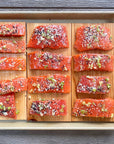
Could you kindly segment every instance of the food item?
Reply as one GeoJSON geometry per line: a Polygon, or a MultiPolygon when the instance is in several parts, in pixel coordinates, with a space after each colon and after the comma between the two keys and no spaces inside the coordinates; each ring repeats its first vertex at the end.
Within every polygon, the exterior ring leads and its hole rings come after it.
{"type": "Polygon", "coordinates": [[[27,89],[27,79],[25,78],[20,77],[10,80],[0,80],[0,94],[4,94],[14,92],[20,92],[28,90],[27,89]]]}
{"type": "Polygon", "coordinates": [[[0,116],[3,116],[11,118],[16,119],[16,110],[15,101],[15,97],[14,93],[9,93],[11,94],[0,95],[0,116]]]}
{"type": "Polygon", "coordinates": [[[109,91],[111,87],[111,85],[108,77],[104,76],[81,76],[81,77],[77,86],[77,93],[82,93],[97,94],[104,94],[109,93],[109,91]]]}
{"type": "Polygon", "coordinates": [[[25,49],[26,45],[25,47],[25,41],[23,40],[8,40],[4,39],[6,40],[0,40],[0,53],[20,53],[25,52],[26,48],[25,49]]]}
{"type": "Polygon", "coordinates": [[[10,23],[8,24],[0,24],[0,36],[24,36],[25,34],[25,26],[20,23],[10,23]]]}
{"type": "Polygon", "coordinates": [[[73,108],[73,115],[77,117],[96,117],[109,118],[113,118],[114,114],[114,100],[108,98],[106,99],[76,99],[75,104],[73,108]]]}
{"type": "Polygon", "coordinates": [[[21,71],[26,70],[26,60],[22,58],[12,57],[1,57],[0,60],[0,70],[17,70],[21,71]]]}
{"type": "Polygon", "coordinates": [[[113,56],[111,56],[107,54],[78,54],[80,55],[73,56],[74,62],[74,71],[78,71],[91,70],[107,71],[113,71],[113,56]]]}
{"type": "Polygon", "coordinates": [[[69,93],[70,91],[70,76],[66,75],[54,74],[55,75],[39,76],[36,77],[34,76],[28,78],[28,92],[31,93],[49,93],[53,92],[60,93],[69,93]]]}
{"type": "Polygon", "coordinates": [[[63,100],[48,100],[44,101],[36,101],[32,102],[32,103],[30,111],[30,115],[34,115],[45,116],[45,115],[50,116],[62,116],[66,115],[67,111],[66,113],[66,102],[63,100]]]}
{"type": "Polygon", "coordinates": [[[70,70],[71,66],[71,56],[64,56],[61,54],[55,54],[47,52],[40,53],[34,52],[30,53],[29,54],[29,59],[30,69],[35,69],[50,70],[55,70],[66,71],[70,70]]]}
{"type": "Polygon", "coordinates": [[[97,49],[104,50],[108,50],[112,49],[112,37],[108,28],[107,28],[102,25],[96,25],[92,24],[94,25],[82,26],[77,29],[76,38],[75,45],[74,47],[79,51],[83,51],[97,49]]]}
{"type": "Polygon", "coordinates": [[[29,44],[28,42],[28,47],[33,48],[37,48],[41,49],[46,48],[57,49],[64,48],[68,48],[69,46],[68,38],[67,33],[66,27],[62,25],[39,25],[41,26],[37,26],[34,30],[30,39],[29,44]]]}

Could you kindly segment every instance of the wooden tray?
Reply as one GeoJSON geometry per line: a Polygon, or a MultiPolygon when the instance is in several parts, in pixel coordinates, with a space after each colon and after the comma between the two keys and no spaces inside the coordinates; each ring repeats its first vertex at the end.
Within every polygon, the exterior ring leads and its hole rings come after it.
{"type": "MultiPolygon", "coordinates": [[[[90,11],[84,11],[78,12],[80,11],[75,12],[69,11],[71,12],[66,11],[62,12],[63,11],[59,12],[55,11],[56,12],[50,11],[41,12],[33,11],[18,11],[12,12],[14,11],[2,12],[1,10],[0,15],[1,21],[21,21],[33,23],[92,23],[90,22],[97,23],[101,23],[114,22],[114,12],[105,12],[101,11],[100,13],[96,11],[88,12],[90,11]]],[[[0,129],[21,129],[26,130],[24,129],[33,130],[44,130],[42,129],[49,130],[114,130],[114,123],[104,122],[100,123],[96,122],[73,122],[65,122],[66,120],[63,122],[50,122],[34,122],[18,121],[20,120],[14,121],[5,121],[1,120],[0,123],[0,129]]],[[[31,72],[28,72],[28,76],[30,73],[31,72]]]]}

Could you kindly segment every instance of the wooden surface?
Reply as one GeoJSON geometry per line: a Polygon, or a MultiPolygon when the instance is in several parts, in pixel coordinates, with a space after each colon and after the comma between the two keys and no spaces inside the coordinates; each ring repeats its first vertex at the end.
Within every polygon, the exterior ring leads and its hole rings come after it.
{"type": "MultiPolygon", "coordinates": [[[[113,88],[114,90],[114,71],[112,72],[95,71],[94,70],[90,71],[75,72],[74,73],[72,69],[72,75],[73,73],[72,80],[72,106],[73,108],[76,99],[79,98],[104,98],[109,97],[114,99],[113,88]],[[99,76],[105,76],[109,77],[109,78],[111,82],[111,87],[112,85],[110,92],[104,96],[99,94],[100,95],[96,94],[98,95],[90,94],[82,94],[76,93],[76,87],[80,78],[82,75],[99,76]]],[[[83,25],[89,25],[89,23],[83,24],[85,23],[74,23],[76,24],[72,24],[72,56],[76,55],[77,54],[85,53],[85,50],[84,52],[80,52],[78,51],[74,48],[74,44],[76,37],[76,32],[77,28],[78,28],[83,25]]],[[[113,121],[114,123],[114,117],[113,119],[109,119],[105,118],[106,119],[98,118],[83,118],[85,117],[79,118],[75,118],[73,115],[72,117],[72,121],[113,121]]],[[[103,54],[107,54],[114,55],[114,51],[113,49],[109,51],[95,50],[86,51],[86,53],[90,53],[103,54]]],[[[114,47],[114,28],[113,30],[114,24],[112,23],[105,23],[101,25],[108,27],[110,31],[112,36],[112,43],[114,47]]],[[[114,63],[113,64],[114,66],[114,63]]]]}
{"type": "Polygon", "coordinates": [[[0,131],[0,143],[3,144],[37,144],[114,144],[114,131],[62,131],[58,130],[60,131],[0,131]]]}
{"type": "MultiPolygon", "coordinates": [[[[64,95],[58,94],[58,96],[56,96],[53,94],[28,94],[28,100],[27,98],[28,105],[27,103],[28,109],[28,119],[36,119],[39,121],[69,121],[71,120],[70,115],[71,111],[70,107],[71,103],[71,93],[70,95],[68,94],[64,95]],[[46,117],[42,118],[37,116],[31,117],[30,118],[29,111],[32,101],[37,100],[40,98],[47,99],[58,98],[62,98],[66,100],[67,102],[68,110],[67,108],[68,114],[64,118],[62,117],[58,119],[58,117],[49,117],[51,118],[46,117]],[[30,97],[32,98],[29,98],[30,97]]],[[[72,76],[72,91],[71,89],[72,95],[72,108],[77,97],[78,98],[92,98],[93,96],[96,98],[105,98],[101,95],[97,95],[81,94],[77,94],[76,91],[76,86],[79,80],[81,75],[91,75],[95,76],[100,75],[108,76],[110,78],[112,87],[110,93],[105,96],[105,97],[109,97],[114,98],[113,93],[113,87],[114,79],[113,81],[114,72],[108,72],[92,71],[76,72],[74,73],[72,69],[72,75],[70,71],[69,74],[70,75],[72,76]]],[[[71,55],[71,50],[72,52],[72,56],[78,54],[82,52],[79,52],[75,49],[74,48],[75,37],[77,28],[81,26],[82,25],[89,25],[87,24],[76,23],[74,24],[64,24],[67,28],[69,38],[69,42],[72,42],[72,46],[70,45],[69,49],[54,50],[48,49],[44,49],[44,51],[47,51],[60,54],[61,53],[65,55],[71,55]],[[72,36],[71,34],[72,32],[72,36]],[[72,47],[72,49],[70,48],[72,47]]],[[[29,70],[29,60],[27,60],[28,64],[28,77],[31,76],[45,75],[50,74],[57,73],[61,73],[61,72],[44,70],[29,70]]],[[[72,121],[106,121],[114,121],[114,119],[110,119],[94,118],[76,118],[72,116],[72,121]]],[[[30,38],[34,28],[39,25],[41,25],[41,23],[28,23],[27,26],[27,42],[28,42],[30,38]]],[[[109,28],[111,32],[112,38],[112,42],[114,46],[114,29],[113,31],[114,24],[112,23],[104,23],[103,25],[109,28]]],[[[113,53],[114,50],[107,51],[95,50],[90,50],[92,51],[87,51],[87,53],[96,53],[109,54],[113,55],[114,51],[113,53]]],[[[38,49],[28,49],[27,51],[30,52],[37,51],[39,52],[43,50],[38,49]]],[[[63,72],[62,73],[62,74],[66,73],[65,74],[67,73],[63,72]]],[[[46,24],[45,22],[43,25],[46,24]]]]}
{"type": "MultiPolygon", "coordinates": [[[[15,96],[16,110],[20,111],[19,112],[19,114],[18,114],[16,119],[19,120],[25,120],[26,118],[26,91],[22,91],[24,92],[15,93],[15,96]]],[[[26,70],[24,71],[9,71],[3,70],[1,71],[0,72],[0,80],[8,80],[13,79],[17,77],[22,77],[26,78],[26,70]]],[[[6,56],[7,57],[15,57],[24,58],[26,61],[26,57],[25,53],[17,54],[10,54],[6,53],[2,53],[1,52],[0,57],[6,56]]],[[[0,120],[8,120],[11,118],[4,117],[0,117],[0,120]]],[[[26,41],[26,36],[23,36],[22,40],[26,41]]],[[[22,23],[25,27],[25,22],[21,22],[21,25],[22,23]]],[[[5,39],[6,37],[0,37],[0,39],[5,39]]],[[[19,39],[21,38],[17,38],[13,37],[13,41],[15,39],[19,39]]],[[[5,24],[5,22],[0,22],[0,24],[5,24]]],[[[7,37],[7,40],[8,39],[12,39],[11,37],[7,37]]]]}
{"type": "MultiPolygon", "coordinates": [[[[28,94],[27,99],[27,107],[28,105],[27,111],[28,109],[27,115],[29,120],[31,119],[35,119],[39,121],[71,121],[71,92],[67,94],[56,93],[58,94],[54,93],[44,93],[40,94],[42,93],[34,94],[28,94]],[[54,98],[55,99],[64,99],[66,101],[67,109],[67,115],[65,116],[60,117],[56,116],[46,116],[42,117],[36,116],[30,116],[29,114],[29,110],[33,101],[40,99],[38,98],[43,99],[45,99],[46,100],[54,98]]],[[[58,54],[62,54],[66,56],[71,56],[71,24],[69,23],[64,24],[60,23],[65,26],[66,26],[68,34],[69,46],[69,48],[55,50],[47,48],[43,49],[44,50],[38,49],[32,49],[28,48],[27,51],[27,52],[31,52],[35,51],[40,52],[50,52],[58,54]]],[[[48,70],[30,70],[29,67],[29,60],[27,60],[28,70],[27,69],[28,73],[28,77],[33,76],[46,75],[50,74],[54,75],[52,74],[57,74],[70,75],[71,78],[71,70],[67,72],[63,71],[65,72],[58,71],[48,70]]],[[[29,41],[33,31],[33,29],[39,25],[48,25],[45,23],[28,23],[27,26],[27,44],[28,42],[29,41]]]]}
{"type": "Polygon", "coordinates": [[[36,10],[53,9],[55,10],[60,9],[65,9],[63,10],[68,9],[72,10],[75,9],[73,10],[79,9],[79,10],[83,9],[87,10],[88,9],[103,9],[107,10],[105,9],[113,10],[114,6],[114,1],[112,0],[69,0],[71,1],[67,0],[31,0],[33,1],[27,0],[10,0],[8,3],[8,0],[1,0],[0,3],[0,8],[1,10],[16,9],[23,10],[20,8],[27,9],[25,10],[30,9],[28,10],[32,9],[35,10],[36,8],[36,10]]]}

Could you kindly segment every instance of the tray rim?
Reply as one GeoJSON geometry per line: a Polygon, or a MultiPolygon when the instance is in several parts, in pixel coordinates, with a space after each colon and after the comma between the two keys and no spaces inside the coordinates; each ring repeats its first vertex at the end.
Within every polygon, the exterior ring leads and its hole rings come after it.
{"type": "MultiPolygon", "coordinates": [[[[109,122],[103,123],[84,122],[72,122],[68,123],[62,122],[56,123],[42,122],[32,123],[25,121],[19,121],[13,122],[13,123],[9,121],[5,121],[5,122],[0,121],[0,130],[114,130],[114,124],[113,122],[107,123],[109,122]],[[19,126],[16,125],[20,124],[19,125],[19,126]],[[81,123],[81,127],[80,125],[81,123]],[[100,127],[99,125],[100,124],[100,127]],[[46,126],[47,125],[49,126],[46,126]]],[[[10,10],[6,11],[0,11],[0,15],[3,14],[7,15],[12,14],[12,15],[19,14],[40,14],[38,15],[47,14],[79,14],[90,14],[88,15],[97,14],[113,14],[114,16],[114,11],[90,11],[92,10],[84,11],[86,10],[82,11],[50,11],[45,10],[43,11],[24,11],[26,10],[18,11],[19,10],[13,11],[9,11],[10,10]]],[[[2,17],[1,20],[3,19],[2,17]]],[[[19,19],[21,18],[16,18],[19,19]]]]}
{"type": "Polygon", "coordinates": [[[55,13],[60,14],[61,13],[66,14],[70,14],[74,13],[78,14],[76,13],[82,14],[89,13],[87,14],[92,14],[96,13],[101,14],[114,14],[114,10],[112,11],[107,10],[109,11],[95,11],[97,10],[90,11],[92,10],[85,11],[87,10],[79,11],[71,11],[67,10],[65,11],[59,10],[61,11],[55,10],[56,11],[49,10],[51,11],[45,10],[41,11],[43,10],[35,11],[37,10],[33,11],[35,10],[31,11],[33,10],[29,11],[31,10],[26,11],[24,10],[19,11],[21,10],[16,10],[12,11],[11,9],[11,11],[9,10],[7,11],[0,11],[0,14],[3,14],[1,13],[6,14],[16,14],[14,13],[19,14],[25,14],[23,13],[27,14],[31,14],[29,13],[34,14],[49,14],[47,13],[52,14],[57,14],[55,13]]]}
{"type": "Polygon", "coordinates": [[[60,123],[59,121],[59,123],[55,122],[54,123],[44,122],[46,123],[42,122],[36,122],[38,123],[31,122],[21,121],[18,123],[20,123],[21,126],[17,126],[18,121],[13,123],[15,125],[11,126],[12,125],[12,122],[9,122],[5,123],[5,127],[3,126],[1,126],[2,122],[1,124],[0,122],[0,130],[114,130],[114,123],[96,123],[78,122],[74,123],[76,122],[69,123],[71,122],[60,123]],[[23,124],[25,126],[22,126],[23,124]],[[81,127],[80,125],[81,123],[81,127]]]}

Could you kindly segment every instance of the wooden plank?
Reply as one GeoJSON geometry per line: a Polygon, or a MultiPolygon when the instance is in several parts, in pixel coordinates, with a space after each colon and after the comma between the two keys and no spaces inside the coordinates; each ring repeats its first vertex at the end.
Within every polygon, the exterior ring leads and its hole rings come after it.
{"type": "MultiPolygon", "coordinates": [[[[16,105],[16,109],[19,110],[19,114],[17,116],[17,120],[25,120],[26,118],[26,91],[22,91],[24,92],[15,93],[15,99],[16,105]]],[[[8,80],[13,79],[17,77],[22,77],[26,78],[26,70],[24,71],[6,71],[2,70],[4,71],[0,71],[0,80],[8,80]]],[[[6,56],[7,57],[18,57],[26,59],[26,57],[25,53],[17,54],[10,54],[6,53],[2,53],[1,52],[0,57],[6,56]]],[[[0,117],[0,120],[7,120],[10,118],[4,117],[0,117]]],[[[19,39],[16,37],[17,38],[13,37],[8,37],[6,38],[11,39],[15,40],[13,39],[19,39]]],[[[23,38],[21,39],[26,41],[26,33],[25,36],[21,37],[23,38]]],[[[5,24],[9,22],[7,22],[0,22],[0,24],[5,24]]],[[[24,25],[25,27],[25,22],[18,22],[24,25]]],[[[5,37],[0,37],[0,39],[5,39],[5,37]]],[[[16,22],[12,22],[10,23],[14,23],[16,22]]]]}
{"type": "MultiPolygon", "coordinates": [[[[71,121],[71,92],[67,94],[63,94],[59,93],[58,94],[54,93],[45,93],[39,94],[41,93],[35,94],[28,94],[27,97],[27,116],[29,120],[31,119],[35,119],[39,121],[71,121]],[[42,117],[38,116],[31,116],[30,117],[29,112],[31,105],[32,101],[39,100],[39,98],[47,100],[50,99],[54,98],[55,99],[62,99],[66,100],[67,108],[67,115],[63,117],[60,117],[52,116],[53,117],[47,116],[42,117]]],[[[28,49],[27,52],[31,52],[36,51],[38,52],[43,51],[48,52],[46,51],[58,54],[64,54],[66,56],[71,56],[71,25],[70,23],[64,24],[62,22],[62,25],[65,25],[67,29],[69,42],[69,48],[63,49],[53,50],[55,49],[47,49],[47,48],[42,50],[40,49],[28,49]]],[[[31,76],[35,76],[51,74],[59,74],[70,75],[71,77],[71,71],[66,72],[46,70],[29,70],[29,61],[27,60],[28,77],[31,76]]],[[[39,23],[28,23],[27,26],[27,42],[28,42],[30,38],[34,28],[39,25],[44,25],[44,22],[43,24],[39,23]]],[[[46,26],[46,23],[45,24],[46,26]]]]}
{"type": "Polygon", "coordinates": [[[10,0],[9,2],[6,0],[0,2],[0,7],[3,8],[3,7],[6,8],[21,8],[19,7],[26,8],[53,8],[51,7],[56,8],[114,8],[114,1],[112,0],[99,0],[101,1],[97,0],[71,0],[72,1],[66,0],[62,0],[64,1],[58,0],[32,0],[33,1],[29,0],[30,1],[26,0],[10,0]]]}
{"type": "MultiPolygon", "coordinates": [[[[114,99],[113,88],[114,90],[114,71],[112,72],[108,72],[94,71],[90,71],[74,72],[73,69],[73,65],[72,68],[72,76],[73,74],[72,79],[72,108],[74,105],[74,103],[77,98],[103,98],[103,96],[102,95],[86,94],[80,94],[76,93],[76,86],[82,74],[83,75],[99,76],[103,75],[101,76],[108,76],[110,78],[111,84],[112,85],[110,93],[105,95],[105,97],[110,97],[114,99]]],[[[84,52],[80,52],[75,49],[74,48],[75,37],[76,33],[76,29],[81,26],[84,25],[88,25],[88,23],[79,23],[77,24],[72,24],[72,56],[77,54],[84,53],[86,53],[84,52]]],[[[109,121],[113,121],[114,123],[114,117],[113,119],[109,119],[95,118],[77,118],[73,116],[72,117],[72,121],[106,121],[104,122],[109,121]]],[[[112,55],[114,54],[114,50],[107,51],[97,50],[89,50],[91,51],[86,51],[87,54],[88,53],[93,53],[108,54],[112,55]]],[[[112,42],[114,47],[114,28],[113,30],[114,24],[112,23],[103,23],[103,25],[109,28],[111,32],[112,38],[112,42]]]]}

